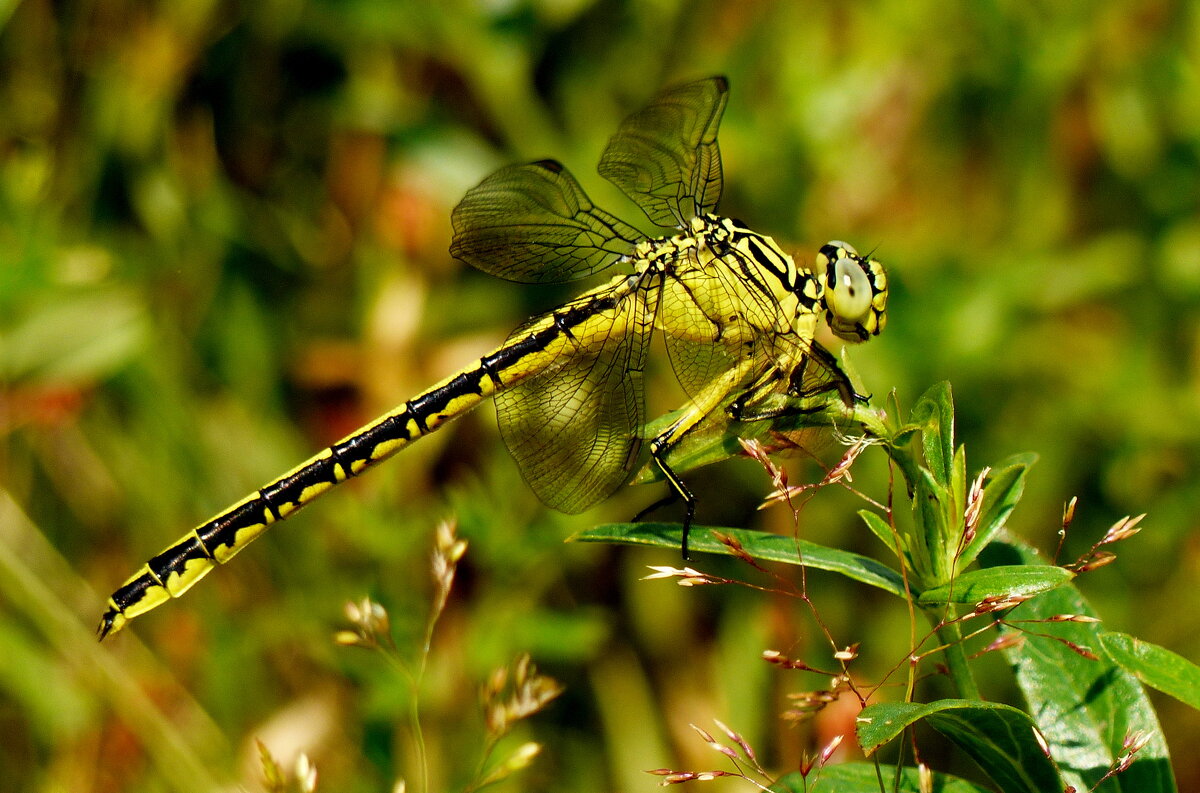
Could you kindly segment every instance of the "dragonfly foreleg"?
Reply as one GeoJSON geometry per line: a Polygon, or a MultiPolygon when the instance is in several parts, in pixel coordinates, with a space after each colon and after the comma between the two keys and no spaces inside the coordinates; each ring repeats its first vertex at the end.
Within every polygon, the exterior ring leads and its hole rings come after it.
{"type": "Polygon", "coordinates": [[[797,404],[794,397],[782,397],[776,394],[758,404],[748,406],[744,404],[740,405],[738,411],[733,410],[736,405],[731,405],[730,412],[731,418],[738,421],[747,422],[767,421],[776,419],[808,415],[819,413],[826,409],[826,404],[804,406],[797,404]]]}
{"type": "Polygon", "coordinates": [[[858,394],[847,376],[842,370],[834,356],[820,345],[814,342],[808,352],[793,370],[791,375],[788,392],[792,397],[808,398],[836,390],[847,407],[853,408],[856,403],[861,404],[868,402],[870,397],[858,394]],[[819,376],[824,375],[827,379],[814,383],[804,381],[813,377],[812,365],[820,368],[819,376]]]}
{"type": "MultiPolygon", "coordinates": [[[[730,403],[727,409],[728,416],[735,421],[746,422],[768,421],[783,418],[820,414],[830,406],[828,401],[806,404],[801,401],[835,390],[840,390],[836,382],[825,383],[811,386],[801,393],[793,393],[790,389],[784,394],[775,389],[777,377],[759,383],[745,391],[730,403]]],[[[863,399],[859,395],[853,394],[855,400],[863,399]]]]}

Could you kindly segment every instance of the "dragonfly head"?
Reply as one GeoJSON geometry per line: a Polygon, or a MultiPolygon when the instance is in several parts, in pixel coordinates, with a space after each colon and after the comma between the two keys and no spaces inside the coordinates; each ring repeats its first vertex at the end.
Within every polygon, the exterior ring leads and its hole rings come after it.
{"type": "Polygon", "coordinates": [[[841,339],[852,342],[864,341],[883,330],[886,320],[887,282],[886,273],[881,264],[871,256],[863,257],[850,244],[840,241],[833,241],[823,246],[817,256],[816,273],[824,273],[823,301],[826,309],[826,319],[832,331],[841,339]]]}

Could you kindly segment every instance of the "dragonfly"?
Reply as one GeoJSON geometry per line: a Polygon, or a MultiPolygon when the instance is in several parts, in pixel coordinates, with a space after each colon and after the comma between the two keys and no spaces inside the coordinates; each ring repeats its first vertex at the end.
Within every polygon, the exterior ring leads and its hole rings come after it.
{"type": "Polygon", "coordinates": [[[730,90],[727,79],[718,75],[666,89],[621,123],[601,156],[598,172],[631,199],[652,223],[675,232],[652,239],[592,203],[576,179],[558,161],[546,160],[500,168],[469,191],[453,211],[451,255],[481,270],[515,282],[542,283],[571,281],[620,266],[621,273],[570,301],[521,325],[497,348],[317,454],[188,532],[146,563],[111,595],[97,630],[101,639],[118,632],[131,620],[184,593],[217,566],[227,562],[268,529],[334,487],[358,475],[492,397],[504,441],[533,492],[549,507],[577,514],[603,500],[629,479],[644,441],[644,375],[650,338],[661,331],[673,370],[689,399],[674,419],[648,441],[649,459],[686,507],[682,545],[684,555],[697,500],[668,462],[670,451],[697,429],[733,419],[771,418],[780,395],[801,398],[836,391],[848,405],[859,399],[831,353],[815,340],[822,319],[839,339],[860,343],[881,332],[886,322],[887,276],[879,261],[838,240],[821,247],[811,268],[802,267],[773,240],[737,220],[714,214],[724,185],[717,135],[730,90]]]}

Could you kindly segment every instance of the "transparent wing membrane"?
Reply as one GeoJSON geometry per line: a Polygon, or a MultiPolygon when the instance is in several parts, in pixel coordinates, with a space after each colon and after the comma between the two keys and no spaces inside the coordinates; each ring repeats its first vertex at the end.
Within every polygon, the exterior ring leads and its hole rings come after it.
{"type": "Polygon", "coordinates": [[[593,205],[571,174],[557,162],[550,160],[501,168],[469,191],[452,213],[454,233],[450,254],[485,272],[514,281],[530,283],[553,283],[577,279],[606,269],[632,250],[633,244],[643,236],[635,229],[593,205]]]}
{"type": "Polygon", "coordinates": [[[599,173],[617,186],[642,209],[653,222],[664,227],[683,226],[690,218],[713,211],[719,202],[723,184],[721,160],[717,140],[718,127],[727,100],[728,84],[722,76],[681,85],[663,92],[648,107],[626,118],[610,141],[599,163],[599,173]]]}
{"type": "MultiPolygon", "coordinates": [[[[568,513],[580,512],[605,498],[624,482],[637,457],[644,414],[643,370],[655,311],[655,289],[639,289],[625,296],[599,324],[604,329],[595,336],[577,339],[573,354],[561,356],[551,369],[496,394],[495,401],[501,434],[528,484],[545,504],[568,513]]],[[[524,332],[521,328],[512,337],[520,339],[524,332]]]]}

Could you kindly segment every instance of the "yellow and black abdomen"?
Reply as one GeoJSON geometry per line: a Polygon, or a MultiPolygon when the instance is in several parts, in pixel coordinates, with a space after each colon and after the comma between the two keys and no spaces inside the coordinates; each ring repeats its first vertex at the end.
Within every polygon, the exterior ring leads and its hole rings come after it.
{"type": "Polygon", "coordinates": [[[622,276],[558,310],[527,324],[490,354],[333,445],[199,526],[146,562],[140,570],[111,595],[97,631],[102,638],[118,630],[129,620],[185,592],[219,564],[224,564],[277,521],[283,520],[333,487],[379,463],[450,420],[461,416],[495,393],[554,369],[556,364],[579,356],[581,343],[588,343],[599,333],[612,333],[620,302],[631,293],[632,282],[622,276]]]}
{"type": "Polygon", "coordinates": [[[443,421],[467,412],[495,390],[494,384],[482,368],[460,373],[321,452],[201,525],[146,562],[140,570],[112,594],[98,630],[101,638],[121,628],[126,621],[184,593],[218,564],[224,564],[274,523],[285,518],[336,485],[360,473],[437,428],[443,421]]]}

